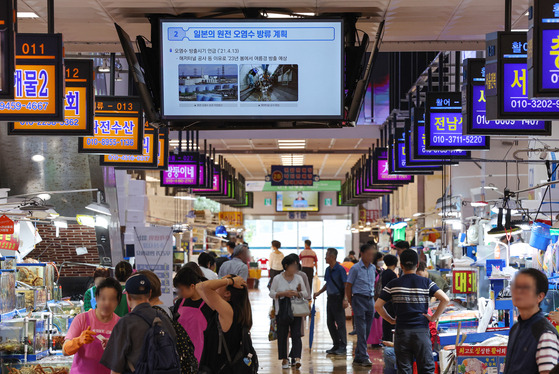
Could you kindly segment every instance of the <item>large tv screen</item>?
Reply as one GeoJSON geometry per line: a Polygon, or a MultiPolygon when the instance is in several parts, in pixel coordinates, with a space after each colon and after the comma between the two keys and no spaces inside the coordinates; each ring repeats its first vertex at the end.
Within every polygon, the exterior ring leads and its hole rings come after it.
{"type": "Polygon", "coordinates": [[[299,212],[303,211],[310,212],[315,212],[319,211],[319,206],[318,191],[282,191],[276,193],[276,212],[299,212]]]}
{"type": "Polygon", "coordinates": [[[162,95],[162,117],[168,120],[193,119],[343,119],[343,24],[341,20],[191,20],[163,19],[161,23],[162,95]]]}

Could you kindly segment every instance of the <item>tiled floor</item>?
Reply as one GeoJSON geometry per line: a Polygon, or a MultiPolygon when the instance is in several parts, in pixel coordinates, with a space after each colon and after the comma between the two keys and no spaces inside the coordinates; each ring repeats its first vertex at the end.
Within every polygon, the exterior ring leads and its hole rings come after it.
{"type": "MultiPolygon", "coordinates": [[[[315,320],[315,326],[313,346],[309,350],[308,321],[303,342],[302,366],[299,373],[363,373],[378,374],[383,373],[382,348],[369,349],[369,354],[373,364],[373,368],[352,367],[352,355],[353,347],[357,337],[348,335],[348,354],[345,358],[337,356],[327,356],[324,350],[331,349],[332,343],[326,325],[326,317],[325,313],[326,303],[326,295],[324,294],[317,299],[316,304],[317,312],[315,320]]],[[[252,340],[260,362],[259,373],[266,374],[282,373],[281,362],[277,358],[277,341],[268,342],[269,322],[268,314],[272,301],[268,294],[267,278],[262,278],[259,290],[251,290],[250,297],[252,305],[253,317],[252,340]]],[[[283,370],[283,373],[298,372],[294,369],[283,370]]],[[[347,321],[348,332],[351,331],[351,321],[347,321]]]]}

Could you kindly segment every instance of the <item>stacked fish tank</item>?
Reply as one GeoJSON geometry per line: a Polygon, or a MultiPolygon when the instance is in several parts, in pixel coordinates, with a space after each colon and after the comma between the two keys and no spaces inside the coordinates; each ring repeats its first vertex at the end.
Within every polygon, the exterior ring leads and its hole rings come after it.
{"type": "Polygon", "coordinates": [[[15,270],[0,270],[0,314],[8,313],[14,311],[16,307],[16,294],[15,290],[16,280],[16,274],[15,270]]]}
{"type": "Polygon", "coordinates": [[[48,335],[46,327],[46,320],[37,318],[17,318],[15,319],[0,322],[0,354],[3,360],[8,359],[14,359],[32,361],[45,357],[48,353],[48,335]]]}

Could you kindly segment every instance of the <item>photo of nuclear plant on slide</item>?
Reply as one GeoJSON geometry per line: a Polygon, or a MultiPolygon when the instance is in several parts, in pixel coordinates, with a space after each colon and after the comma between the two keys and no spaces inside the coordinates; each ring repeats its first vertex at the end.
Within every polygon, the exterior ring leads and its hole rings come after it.
{"type": "Polygon", "coordinates": [[[179,101],[238,101],[238,69],[237,65],[227,64],[181,64],[178,68],[179,92],[179,101]]]}

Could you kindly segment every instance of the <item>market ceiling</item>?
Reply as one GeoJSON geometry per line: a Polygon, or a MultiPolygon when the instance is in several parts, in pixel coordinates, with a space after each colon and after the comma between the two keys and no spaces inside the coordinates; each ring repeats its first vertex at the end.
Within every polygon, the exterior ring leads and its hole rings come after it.
{"type": "MultiPolygon", "coordinates": [[[[112,23],[117,22],[131,35],[150,36],[150,26],[144,15],[151,13],[166,13],[176,15],[186,13],[193,13],[200,17],[214,15],[225,9],[262,8],[270,9],[279,7],[301,13],[335,14],[356,12],[362,15],[357,27],[374,37],[380,21],[386,18],[385,31],[380,51],[457,50],[478,50],[484,48],[486,33],[504,29],[504,1],[493,0],[290,0],[117,0],[55,0],[55,31],[63,33],[66,52],[122,52],[112,23]]],[[[40,18],[32,19],[19,19],[19,32],[47,32],[47,2],[43,0],[18,0],[18,12],[34,12],[40,18]]],[[[512,29],[527,29],[528,20],[525,14],[528,8],[528,0],[514,0],[512,6],[512,29]]]]}

